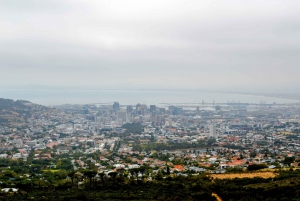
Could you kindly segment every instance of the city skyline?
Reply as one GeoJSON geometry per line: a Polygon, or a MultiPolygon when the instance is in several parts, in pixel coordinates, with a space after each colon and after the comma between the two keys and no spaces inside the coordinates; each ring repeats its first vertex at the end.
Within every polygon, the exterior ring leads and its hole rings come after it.
{"type": "Polygon", "coordinates": [[[239,1],[187,0],[144,1],[102,0],[0,0],[0,198],[6,200],[232,200],[300,200],[300,93],[299,89],[300,59],[300,1],[292,0],[239,1]]]}

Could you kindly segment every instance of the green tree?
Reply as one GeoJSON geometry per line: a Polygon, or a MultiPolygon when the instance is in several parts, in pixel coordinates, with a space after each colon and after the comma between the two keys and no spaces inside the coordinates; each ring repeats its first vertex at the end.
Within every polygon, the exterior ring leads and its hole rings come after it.
{"type": "Polygon", "coordinates": [[[89,179],[89,186],[91,190],[92,184],[92,179],[96,176],[97,172],[95,171],[90,170],[87,170],[82,172],[83,173],[85,177],[89,179]]]}
{"type": "Polygon", "coordinates": [[[112,178],[113,182],[114,183],[115,183],[115,179],[118,174],[117,172],[109,172],[108,175],[112,178]]]}
{"type": "Polygon", "coordinates": [[[72,187],[74,184],[74,180],[76,172],[72,171],[70,172],[68,172],[68,178],[69,176],[72,182],[72,187]]]}
{"type": "Polygon", "coordinates": [[[105,173],[101,172],[103,173],[99,173],[99,175],[101,179],[102,184],[104,184],[104,181],[105,173]]]}

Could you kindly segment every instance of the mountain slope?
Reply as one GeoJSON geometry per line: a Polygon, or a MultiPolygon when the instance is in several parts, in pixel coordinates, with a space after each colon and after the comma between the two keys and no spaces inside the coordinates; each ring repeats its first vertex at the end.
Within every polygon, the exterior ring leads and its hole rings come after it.
{"type": "Polygon", "coordinates": [[[10,99],[6,99],[0,98],[0,125],[5,126],[12,126],[12,125],[16,126],[20,126],[25,124],[29,119],[33,118],[37,111],[38,112],[51,110],[55,110],[54,109],[43,106],[36,104],[34,104],[28,101],[20,100],[15,101],[10,99]]]}

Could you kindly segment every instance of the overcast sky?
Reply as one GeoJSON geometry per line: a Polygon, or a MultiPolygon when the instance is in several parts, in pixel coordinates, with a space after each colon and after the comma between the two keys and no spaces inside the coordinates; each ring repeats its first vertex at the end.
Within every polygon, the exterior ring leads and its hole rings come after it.
{"type": "Polygon", "coordinates": [[[0,87],[35,85],[96,88],[130,88],[134,87],[157,88],[210,88],[214,89],[233,88],[255,89],[300,86],[300,1],[253,0],[249,1],[191,0],[132,0],[126,1],[120,0],[0,0],[0,87]]]}

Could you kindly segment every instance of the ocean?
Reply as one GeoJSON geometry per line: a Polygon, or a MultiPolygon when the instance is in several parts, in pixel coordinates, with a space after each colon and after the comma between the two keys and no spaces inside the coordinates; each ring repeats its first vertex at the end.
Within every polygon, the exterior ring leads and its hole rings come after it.
{"type": "Polygon", "coordinates": [[[299,103],[299,100],[271,97],[251,95],[232,94],[222,93],[206,93],[191,91],[153,91],[131,90],[54,90],[46,89],[48,90],[36,89],[0,89],[0,98],[5,98],[17,100],[27,100],[31,102],[48,106],[67,104],[110,104],[117,100],[122,105],[134,105],[138,103],[145,104],[167,105],[168,104],[201,104],[203,101],[207,103],[225,103],[229,102],[252,103],[259,103],[263,101],[268,104],[271,104],[275,102],[278,104],[291,103],[299,103]]]}

